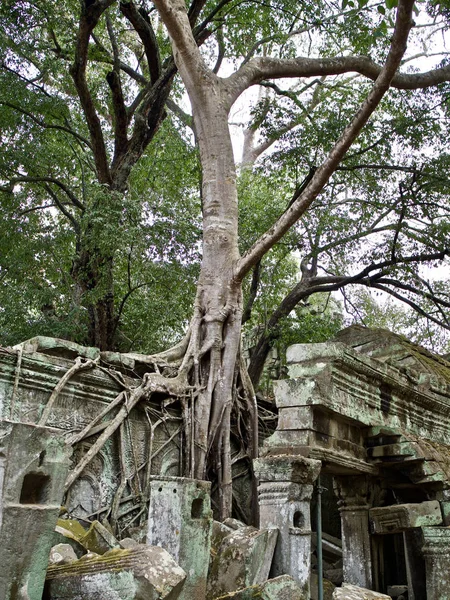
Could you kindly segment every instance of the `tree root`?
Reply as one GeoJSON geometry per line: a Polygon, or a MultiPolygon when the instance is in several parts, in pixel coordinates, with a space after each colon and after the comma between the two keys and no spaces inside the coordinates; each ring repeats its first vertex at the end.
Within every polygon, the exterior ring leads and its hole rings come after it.
{"type": "Polygon", "coordinates": [[[98,359],[91,360],[89,359],[84,362],[84,358],[77,357],[74,364],[62,377],[55,387],[44,409],[40,419],[38,422],[38,426],[45,426],[54,405],[61,391],[72,376],[79,372],[91,369],[97,366],[98,362],[98,359]]]}

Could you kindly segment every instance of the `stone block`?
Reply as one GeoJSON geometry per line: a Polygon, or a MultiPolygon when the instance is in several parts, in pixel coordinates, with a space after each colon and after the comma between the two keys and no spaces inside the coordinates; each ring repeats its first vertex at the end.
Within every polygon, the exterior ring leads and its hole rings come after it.
{"type": "Polygon", "coordinates": [[[54,531],[63,497],[65,480],[68,469],[71,450],[66,448],[65,444],[58,431],[44,427],[6,421],[0,421],[0,599],[5,600],[15,600],[22,597],[28,600],[41,600],[50,551],[54,543],[54,531]]]}
{"type": "Polygon", "coordinates": [[[342,588],[335,588],[333,595],[333,600],[392,600],[390,596],[376,592],[363,588],[349,584],[343,583],[342,588]]]}
{"type": "Polygon", "coordinates": [[[280,481],[304,484],[313,483],[317,478],[320,472],[321,466],[321,462],[299,456],[279,455],[269,456],[262,459],[256,459],[253,461],[255,473],[260,482],[275,482],[280,481]]]}
{"type": "Polygon", "coordinates": [[[154,477],[151,482],[147,544],[155,546],[160,546],[168,551],[188,575],[185,585],[179,598],[183,600],[191,600],[195,598],[205,598],[207,577],[210,558],[211,534],[213,521],[210,500],[210,482],[176,477],[154,477]]]}
{"type": "Polygon", "coordinates": [[[420,503],[404,504],[370,509],[369,514],[373,533],[378,534],[390,534],[399,533],[411,528],[440,525],[443,520],[440,505],[438,501],[427,501],[420,503]]]}
{"type": "Polygon", "coordinates": [[[120,540],[119,544],[121,548],[126,549],[130,549],[139,546],[138,542],[132,538],[125,538],[121,540],[120,540]]]}
{"type": "Polygon", "coordinates": [[[51,548],[49,559],[49,564],[65,564],[73,561],[78,559],[78,557],[70,544],[58,544],[51,548]]]}
{"type": "Polygon", "coordinates": [[[277,529],[270,529],[260,530],[253,527],[240,527],[224,537],[211,563],[208,578],[207,598],[212,599],[229,592],[261,583],[267,580],[272,562],[278,533],[277,529]]]}
{"type": "Polygon", "coordinates": [[[422,527],[423,546],[422,552],[425,559],[426,571],[426,594],[427,600],[448,600],[450,587],[450,528],[446,527],[422,527]]]}
{"type": "MultiPolygon", "coordinates": [[[[318,577],[316,572],[312,572],[310,579],[310,596],[311,600],[319,600],[318,591],[318,577]]],[[[335,586],[332,582],[326,579],[323,579],[323,600],[333,600],[333,593],[335,586]]]]}
{"type": "Polygon", "coordinates": [[[163,548],[139,545],[139,547],[127,550],[112,550],[101,556],[89,556],[66,565],[49,567],[43,600],[176,600],[179,596],[186,574],[163,548]]]}
{"type": "Polygon", "coordinates": [[[238,591],[225,594],[215,600],[226,600],[230,599],[235,600],[309,600],[309,594],[305,594],[302,589],[294,579],[287,575],[283,575],[267,581],[262,584],[248,587],[238,591]]]}

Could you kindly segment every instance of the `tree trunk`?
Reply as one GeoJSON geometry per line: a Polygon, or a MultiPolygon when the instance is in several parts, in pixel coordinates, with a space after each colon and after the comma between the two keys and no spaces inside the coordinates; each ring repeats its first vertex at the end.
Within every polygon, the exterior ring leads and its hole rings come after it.
{"type": "Polygon", "coordinates": [[[222,519],[231,514],[232,492],[230,439],[231,417],[236,369],[240,343],[242,311],[242,285],[234,278],[235,265],[239,258],[238,241],[238,217],[236,176],[231,143],[227,123],[227,111],[221,104],[212,80],[209,98],[203,97],[201,117],[194,107],[194,115],[203,168],[203,256],[192,324],[191,342],[193,355],[194,385],[200,390],[195,407],[195,432],[194,475],[203,479],[212,469],[220,480],[220,511],[222,519]]]}
{"type": "Polygon", "coordinates": [[[116,326],[114,306],[113,279],[113,257],[104,257],[99,250],[88,250],[80,248],[74,261],[72,269],[72,275],[76,289],[76,296],[80,306],[84,306],[88,313],[88,331],[87,344],[97,347],[102,351],[114,349],[114,339],[116,326]]]}

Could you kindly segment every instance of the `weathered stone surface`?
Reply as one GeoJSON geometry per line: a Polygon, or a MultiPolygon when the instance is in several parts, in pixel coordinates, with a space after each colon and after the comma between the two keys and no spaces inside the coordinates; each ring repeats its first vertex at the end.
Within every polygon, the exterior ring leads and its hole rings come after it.
{"type": "Polygon", "coordinates": [[[86,557],[67,565],[49,567],[48,572],[44,600],[176,600],[179,596],[186,574],[163,548],[142,545],[137,548],[126,550],[112,550],[101,556],[86,557]]]}
{"type": "MultiPolygon", "coordinates": [[[[318,581],[317,572],[312,572],[310,580],[310,596],[311,600],[319,600],[318,591],[318,581]]],[[[333,592],[336,586],[332,582],[326,579],[323,579],[323,600],[333,600],[333,592]]]]}
{"type": "Polygon", "coordinates": [[[333,595],[333,600],[392,600],[390,596],[359,587],[350,584],[344,583],[341,588],[335,588],[333,595]]]}
{"type": "Polygon", "coordinates": [[[54,541],[54,545],[68,543],[72,548],[79,559],[86,553],[86,549],[80,541],[85,536],[87,532],[77,520],[73,519],[63,519],[59,518],[55,528],[54,541]]]}
{"type": "Polygon", "coordinates": [[[70,544],[59,544],[52,547],[50,553],[49,560],[49,564],[65,564],[73,561],[78,559],[77,555],[70,544]]]}
{"type": "Polygon", "coordinates": [[[41,600],[50,550],[54,542],[54,531],[62,501],[64,484],[69,464],[70,453],[56,430],[26,424],[0,421],[0,599],[5,600],[16,600],[22,597],[28,600],[41,600]]]}
{"type": "Polygon", "coordinates": [[[253,586],[234,592],[226,594],[216,600],[223,600],[229,599],[238,600],[309,600],[309,594],[305,595],[303,590],[293,578],[287,575],[283,575],[267,581],[262,584],[253,586]]]}
{"type": "MultiPolygon", "coordinates": [[[[283,447],[300,448],[305,456],[323,459],[337,470],[349,469],[375,473],[363,456],[365,450],[361,427],[393,428],[437,443],[450,444],[450,414],[447,407],[450,401],[450,363],[390,332],[353,327],[340,334],[336,343],[297,345],[287,349],[290,379],[276,382],[274,388],[279,414],[278,430],[265,442],[265,448],[282,452],[283,447]]],[[[369,451],[380,459],[397,450],[390,448],[375,448],[369,451]]],[[[449,480],[449,470],[446,477],[437,471],[428,476],[437,481],[449,480]]],[[[404,449],[397,448],[402,454],[404,449]]]]}
{"type": "MultiPolygon", "coordinates": [[[[0,348],[0,418],[21,422],[38,423],[52,392],[61,379],[73,365],[76,355],[93,357],[91,350],[48,338],[45,344],[26,343],[19,348],[4,350],[0,348]],[[61,342],[65,348],[59,347],[61,342]]],[[[74,375],[64,386],[52,408],[47,425],[58,430],[67,437],[74,432],[80,432],[97,416],[104,411],[124,388],[99,367],[74,375]]],[[[70,517],[90,520],[103,508],[110,506],[116,493],[118,484],[119,457],[117,444],[111,438],[85,469],[69,491],[65,504],[70,517]]],[[[175,439],[179,423],[175,419],[155,428],[151,444],[151,474],[178,475],[180,460],[180,449],[176,439],[169,441],[172,435],[175,439]]],[[[150,437],[148,433],[148,423],[139,409],[133,409],[127,418],[134,449],[127,434],[124,444],[125,467],[131,472],[135,468],[134,461],[141,467],[147,460],[150,449],[150,437]]],[[[94,428],[92,437],[75,445],[73,461],[79,461],[93,442],[106,421],[113,418],[119,408],[115,408],[94,428]]],[[[123,512],[129,515],[133,501],[120,504],[119,518],[123,512]]],[[[138,385],[138,381],[124,373],[124,382],[131,387],[138,385]]],[[[169,412],[175,417],[179,414],[178,409],[168,407],[169,412]]],[[[98,350],[94,348],[96,357],[98,350]]]]}
{"type": "Polygon", "coordinates": [[[265,457],[254,461],[254,469],[259,481],[258,489],[261,527],[269,529],[279,529],[279,534],[271,574],[275,576],[289,574],[298,582],[305,596],[309,596],[309,587],[311,544],[310,503],[313,491],[313,484],[320,471],[320,462],[295,456],[281,455],[265,457]],[[296,482],[290,481],[291,476],[296,482]]]}
{"type": "Polygon", "coordinates": [[[450,528],[444,527],[425,527],[421,529],[424,543],[422,552],[425,559],[426,571],[426,588],[427,600],[448,600],[450,588],[450,528]]]}
{"type": "Polygon", "coordinates": [[[206,585],[210,556],[212,521],[213,523],[210,501],[210,483],[205,481],[173,477],[154,477],[151,482],[147,544],[164,547],[188,574],[186,582],[180,596],[181,600],[190,600],[194,598],[204,598],[206,593],[206,585]]]}
{"type": "Polygon", "coordinates": [[[246,524],[239,520],[234,518],[229,517],[224,520],[223,525],[233,530],[236,530],[241,528],[246,527],[246,524]]]}
{"type": "Polygon", "coordinates": [[[377,534],[390,534],[402,532],[410,528],[440,525],[443,521],[440,505],[438,501],[427,501],[421,503],[396,505],[370,509],[369,513],[373,532],[377,534]]]}
{"type": "Polygon", "coordinates": [[[338,499],[341,523],[343,569],[343,577],[346,582],[364,588],[372,588],[372,569],[371,546],[369,528],[369,509],[371,501],[371,483],[367,476],[359,475],[360,476],[334,477],[333,486],[338,499]]]}
{"type": "Polygon", "coordinates": [[[120,540],[119,544],[121,548],[126,549],[130,549],[139,546],[138,542],[132,538],[125,538],[121,540],[120,540]]]}
{"type": "Polygon", "coordinates": [[[229,592],[264,582],[268,578],[277,539],[278,530],[261,530],[251,527],[240,527],[227,535],[222,541],[211,563],[208,576],[207,597],[212,599],[229,592]]]}
{"type": "Polygon", "coordinates": [[[119,543],[109,530],[98,521],[94,521],[84,536],[79,541],[86,549],[100,555],[114,548],[120,547],[119,543]]]}
{"type": "Polygon", "coordinates": [[[408,596],[408,587],[403,585],[396,585],[392,586],[388,586],[388,595],[393,599],[405,600],[408,596]]]}
{"type": "Polygon", "coordinates": [[[321,462],[308,459],[301,456],[279,455],[273,456],[265,456],[263,459],[254,459],[254,470],[260,482],[273,482],[280,481],[297,483],[302,484],[308,484],[315,481],[320,473],[321,462]]]}
{"type": "Polygon", "coordinates": [[[230,527],[219,521],[213,520],[211,536],[211,553],[216,555],[219,550],[221,544],[225,537],[227,537],[234,529],[230,527]]]}

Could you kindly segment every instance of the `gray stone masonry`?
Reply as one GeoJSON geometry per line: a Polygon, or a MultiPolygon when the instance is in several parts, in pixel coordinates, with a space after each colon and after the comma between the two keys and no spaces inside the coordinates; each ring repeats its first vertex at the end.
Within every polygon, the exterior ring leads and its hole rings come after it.
{"type": "MultiPolygon", "coordinates": [[[[278,529],[257,529],[253,527],[242,526],[236,529],[227,528],[227,533],[223,538],[216,525],[214,538],[219,542],[216,546],[215,551],[212,555],[208,578],[207,599],[212,600],[226,593],[257,584],[261,584],[268,579],[278,534],[278,529]]],[[[223,523],[218,526],[226,527],[223,523]]]]}
{"type": "Polygon", "coordinates": [[[391,600],[390,596],[372,591],[367,589],[349,584],[344,583],[341,588],[336,588],[333,593],[333,600],[391,600]]]}
{"type": "Polygon", "coordinates": [[[54,542],[54,531],[63,497],[64,482],[68,471],[70,452],[56,430],[26,424],[0,421],[0,600],[16,600],[20,598],[28,600],[41,600],[50,550],[54,542]]]}
{"type": "Polygon", "coordinates": [[[309,598],[309,582],[311,563],[310,555],[311,551],[311,529],[310,506],[313,490],[313,484],[319,475],[321,463],[298,456],[276,455],[254,460],[254,470],[259,482],[258,492],[259,496],[260,518],[260,526],[267,529],[276,528],[279,532],[271,574],[276,577],[283,574],[291,575],[299,584],[305,596],[309,598]]]}
{"type": "Polygon", "coordinates": [[[43,600],[176,600],[179,596],[186,574],[163,548],[140,545],[132,549],[113,549],[102,556],[88,555],[67,565],[54,565],[49,567],[43,600]]]}
{"type": "Polygon", "coordinates": [[[248,587],[238,591],[229,593],[215,600],[309,600],[309,594],[305,594],[300,585],[291,577],[287,575],[283,575],[269,580],[262,584],[248,587]]]}
{"type": "Polygon", "coordinates": [[[179,600],[191,600],[195,598],[205,598],[207,578],[210,555],[212,525],[213,521],[210,500],[210,482],[176,477],[154,477],[151,482],[147,544],[164,548],[187,573],[187,579],[179,600]]]}
{"type": "Polygon", "coordinates": [[[448,600],[450,596],[450,529],[445,527],[424,527],[422,530],[424,544],[423,547],[423,554],[425,559],[426,571],[426,596],[427,600],[448,600]]]}

